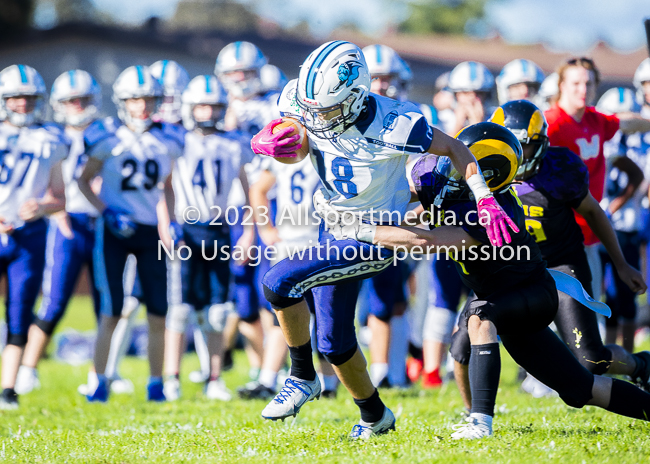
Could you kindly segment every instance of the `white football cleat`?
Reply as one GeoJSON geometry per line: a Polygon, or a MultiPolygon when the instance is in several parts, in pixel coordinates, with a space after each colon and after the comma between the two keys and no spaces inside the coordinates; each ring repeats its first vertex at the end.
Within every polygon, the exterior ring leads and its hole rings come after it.
{"type": "Polygon", "coordinates": [[[209,381],[206,385],[205,390],[205,397],[212,400],[229,401],[232,399],[232,395],[230,391],[226,386],[223,380],[220,378],[218,379],[209,381]]]}
{"type": "Polygon", "coordinates": [[[133,384],[130,380],[121,378],[116,378],[111,380],[110,388],[112,393],[117,394],[131,394],[134,392],[134,388],[133,384]]]}
{"type": "Polygon", "coordinates": [[[15,392],[20,395],[26,394],[32,391],[41,387],[41,386],[37,371],[36,369],[21,365],[18,372],[15,385],[15,392]]]}
{"type": "Polygon", "coordinates": [[[180,383],[179,379],[174,378],[174,379],[165,380],[163,386],[163,391],[164,395],[168,401],[176,401],[180,398],[181,394],[181,390],[180,383]]]}
{"type": "Polygon", "coordinates": [[[482,419],[483,414],[478,414],[472,413],[470,416],[465,418],[461,424],[453,425],[454,432],[450,435],[452,439],[479,439],[491,436],[492,434],[492,426],[482,419]]]}
{"type": "Polygon", "coordinates": [[[304,404],[309,401],[320,398],[321,390],[321,384],[317,375],[313,381],[303,380],[293,376],[289,376],[286,380],[283,388],[265,408],[262,412],[262,416],[266,419],[273,420],[284,419],[290,416],[296,416],[304,404]]]}
{"type": "Polygon", "coordinates": [[[87,379],[87,383],[79,385],[77,390],[80,395],[84,396],[88,396],[97,389],[98,383],[97,375],[93,372],[88,372],[87,379]]]}
{"type": "Polygon", "coordinates": [[[189,376],[189,380],[193,383],[205,383],[209,378],[209,373],[206,374],[206,373],[200,370],[198,370],[190,372],[189,376]]]}
{"type": "Polygon", "coordinates": [[[395,430],[395,424],[396,420],[394,415],[389,408],[385,407],[385,409],[381,420],[373,423],[368,423],[362,420],[359,421],[359,424],[353,426],[351,433],[349,434],[349,438],[353,440],[364,439],[368,439],[373,436],[387,433],[391,430],[395,430]]]}

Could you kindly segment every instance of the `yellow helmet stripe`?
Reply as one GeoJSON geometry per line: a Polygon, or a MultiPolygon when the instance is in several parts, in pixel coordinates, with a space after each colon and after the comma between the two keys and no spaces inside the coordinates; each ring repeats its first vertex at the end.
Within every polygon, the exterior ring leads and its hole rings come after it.
{"type": "Polygon", "coordinates": [[[502,107],[498,107],[492,116],[489,121],[498,124],[502,126],[505,126],[505,114],[502,107]]]}
{"type": "Polygon", "coordinates": [[[528,137],[531,138],[535,135],[540,133],[542,129],[544,122],[544,117],[540,110],[536,110],[532,115],[528,127],[528,137]]]}
{"type": "Polygon", "coordinates": [[[500,140],[492,139],[485,139],[479,141],[471,146],[470,150],[478,161],[488,156],[495,154],[499,154],[505,156],[510,162],[510,172],[507,178],[500,184],[496,186],[489,186],[491,191],[495,191],[501,188],[512,180],[515,176],[519,166],[519,164],[516,152],[511,145],[500,140]]]}

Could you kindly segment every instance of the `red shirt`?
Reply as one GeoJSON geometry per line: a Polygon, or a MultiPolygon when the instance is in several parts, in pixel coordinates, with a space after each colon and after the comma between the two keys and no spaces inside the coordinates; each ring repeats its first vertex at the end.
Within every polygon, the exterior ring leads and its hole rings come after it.
{"type": "MultiPolygon", "coordinates": [[[[588,168],[590,192],[597,201],[602,200],[604,191],[606,172],[606,163],[603,152],[603,146],[606,141],[611,139],[619,129],[619,118],[614,115],[610,116],[599,112],[593,107],[587,107],[581,120],[579,123],[556,104],[544,113],[549,124],[548,133],[550,145],[566,147],[580,156],[588,168]]],[[[598,243],[598,239],[580,215],[576,213],[576,220],[582,229],[586,245],[598,243]]]]}

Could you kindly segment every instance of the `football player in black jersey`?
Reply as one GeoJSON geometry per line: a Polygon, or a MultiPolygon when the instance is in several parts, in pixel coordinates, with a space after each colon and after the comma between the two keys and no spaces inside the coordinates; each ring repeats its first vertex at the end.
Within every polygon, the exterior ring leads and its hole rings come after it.
{"type": "Polygon", "coordinates": [[[524,228],[526,218],[520,201],[511,186],[522,157],[521,145],[514,135],[502,126],[487,122],[469,126],[456,137],[465,143],[476,158],[489,187],[505,211],[520,227],[508,247],[498,248],[491,246],[484,229],[478,222],[475,207],[467,185],[446,158],[429,155],[418,160],[412,171],[413,189],[422,205],[441,226],[428,231],[407,226],[377,226],[358,223],[342,227],[339,234],[362,239],[377,245],[416,253],[444,251],[454,256],[457,270],[465,284],[477,294],[478,298],[465,308],[459,323],[467,327],[471,341],[471,353],[469,369],[472,404],[471,414],[463,424],[456,426],[452,439],[474,439],[490,436],[500,372],[500,358],[497,334],[514,360],[541,381],[558,392],[565,403],[578,409],[589,403],[622,415],[645,420],[650,419],[650,395],[628,382],[595,375],[580,364],[567,347],[548,326],[555,316],[558,308],[558,294],[554,279],[547,270],[540,250],[533,238],[524,228]],[[444,211],[441,222],[438,212],[444,211]]]}
{"type": "MultiPolygon", "coordinates": [[[[507,103],[498,108],[490,120],[509,129],[523,145],[523,160],[515,179],[522,183],[513,185],[524,208],[526,229],[535,238],[548,267],[575,277],[588,292],[591,288],[591,274],[584,249],[582,232],[575,220],[574,209],[583,216],[608,251],[622,280],[635,292],[643,288],[643,276],[625,261],[614,231],[604,212],[589,191],[588,170],[578,156],[565,147],[548,147],[547,125],[542,113],[533,103],[520,100],[507,103]]],[[[626,375],[647,392],[650,373],[650,352],[631,354],[619,345],[603,345],[595,313],[564,293],[559,292],[559,310],[554,319],[559,335],[582,365],[594,374],[611,374],[626,375]]],[[[450,351],[455,361],[455,375],[466,407],[470,407],[471,399],[467,384],[467,370],[470,354],[470,342],[466,327],[461,325],[454,336],[450,351]]]]}

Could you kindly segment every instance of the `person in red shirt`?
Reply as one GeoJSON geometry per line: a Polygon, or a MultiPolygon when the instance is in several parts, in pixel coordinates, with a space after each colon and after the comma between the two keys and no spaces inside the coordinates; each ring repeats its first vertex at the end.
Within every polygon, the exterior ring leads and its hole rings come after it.
{"type": "MultiPolygon", "coordinates": [[[[606,164],[603,152],[603,143],[612,138],[619,129],[623,132],[629,133],[650,131],[650,121],[632,113],[620,113],[616,115],[608,115],[601,113],[588,104],[594,101],[596,90],[600,80],[598,71],[593,61],[587,58],[575,58],[569,60],[559,68],[559,97],[557,103],[544,113],[549,125],[548,134],[550,145],[566,147],[580,156],[587,166],[589,173],[590,191],[597,201],[602,200],[604,190],[606,171],[606,164]]],[[[576,219],[583,232],[586,251],[589,258],[593,276],[592,284],[594,297],[598,300],[602,279],[601,265],[596,247],[598,240],[581,216],[576,213],[576,219]]],[[[631,193],[625,192],[622,196],[613,200],[610,210],[614,212],[628,200],[631,193]]]]}

